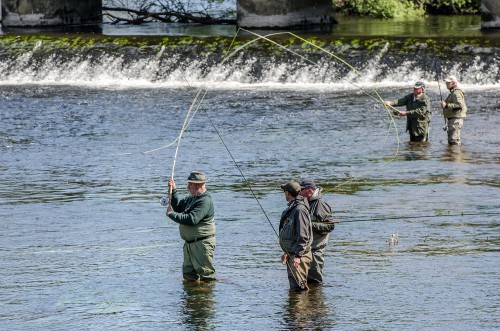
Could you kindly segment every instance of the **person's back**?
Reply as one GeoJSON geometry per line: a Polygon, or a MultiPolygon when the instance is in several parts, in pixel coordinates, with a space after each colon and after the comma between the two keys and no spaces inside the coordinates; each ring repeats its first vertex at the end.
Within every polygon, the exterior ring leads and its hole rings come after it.
{"type": "Polygon", "coordinates": [[[313,283],[323,283],[324,255],[324,251],[330,239],[330,233],[335,227],[332,214],[332,209],[323,198],[321,193],[322,189],[321,187],[315,185],[314,180],[310,179],[307,179],[301,182],[301,195],[308,199],[312,227],[313,239],[311,246],[312,258],[311,266],[308,275],[308,282],[313,283]]]}

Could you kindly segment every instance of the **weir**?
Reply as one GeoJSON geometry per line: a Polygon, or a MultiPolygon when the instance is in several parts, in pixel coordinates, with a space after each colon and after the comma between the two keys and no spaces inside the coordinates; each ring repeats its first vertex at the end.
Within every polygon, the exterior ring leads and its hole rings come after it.
{"type": "Polygon", "coordinates": [[[132,84],[183,86],[187,81],[202,82],[208,86],[226,86],[231,88],[256,84],[270,84],[284,87],[311,86],[331,86],[353,88],[352,81],[361,86],[377,85],[400,86],[402,82],[413,82],[417,80],[435,82],[437,75],[442,80],[447,74],[454,74],[465,84],[479,86],[497,86],[500,82],[500,51],[496,39],[468,38],[464,41],[458,38],[440,39],[439,43],[429,44],[427,37],[411,39],[409,43],[407,38],[383,38],[335,37],[321,39],[322,47],[331,54],[335,54],[356,68],[356,72],[327,53],[288,35],[283,35],[274,39],[286,48],[280,48],[265,42],[257,43],[234,54],[230,59],[223,60],[231,44],[234,50],[248,42],[248,38],[241,38],[233,42],[233,38],[222,38],[145,37],[125,39],[121,38],[111,39],[103,35],[81,36],[77,39],[52,37],[47,36],[39,40],[23,35],[0,37],[0,84],[36,83],[51,84],[109,84],[113,85],[132,84]]]}

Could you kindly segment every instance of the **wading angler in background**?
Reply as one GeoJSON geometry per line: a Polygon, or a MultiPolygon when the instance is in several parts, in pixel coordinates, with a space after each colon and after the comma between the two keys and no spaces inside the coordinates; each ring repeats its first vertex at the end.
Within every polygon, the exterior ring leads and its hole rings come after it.
{"type": "Polygon", "coordinates": [[[454,76],[450,76],[445,79],[446,85],[450,93],[446,99],[441,101],[441,106],[443,110],[444,117],[446,118],[446,125],[445,129],[447,132],[449,145],[461,145],[461,130],[463,126],[463,122],[467,112],[467,107],[465,103],[465,95],[463,90],[458,87],[458,79],[454,76]]]}
{"type": "Polygon", "coordinates": [[[391,107],[406,106],[406,111],[399,111],[395,110],[395,115],[406,116],[407,118],[406,132],[409,132],[411,142],[428,142],[430,118],[430,99],[425,93],[425,84],[421,81],[417,81],[413,87],[413,92],[400,99],[392,101],[385,101],[384,104],[391,107]]]}
{"type": "Polygon", "coordinates": [[[280,219],[279,230],[279,234],[280,244],[284,252],[281,260],[282,264],[286,264],[290,288],[296,291],[308,290],[307,281],[308,274],[312,258],[311,248],[312,238],[312,226],[309,213],[309,206],[306,198],[300,195],[300,186],[298,182],[291,181],[281,186],[285,196],[288,206],[283,212],[280,219]]]}
{"type": "Polygon", "coordinates": [[[213,263],[213,255],[216,243],[215,234],[214,207],[212,199],[205,187],[206,179],[205,175],[200,172],[192,172],[187,179],[190,196],[183,199],[179,199],[174,180],[170,179],[169,184],[172,188],[172,198],[166,212],[167,216],[175,222],[179,224],[180,236],[185,242],[183,249],[183,276],[185,280],[192,281],[210,281],[215,280],[215,269],[213,263]]]}
{"type": "Polygon", "coordinates": [[[306,179],[300,183],[300,195],[308,200],[310,215],[312,226],[313,239],[311,247],[312,253],[312,260],[307,279],[309,283],[323,283],[324,251],[328,243],[330,236],[330,232],[333,231],[335,226],[333,220],[331,207],[323,200],[321,192],[322,188],[316,186],[314,180],[310,179],[306,179]]]}

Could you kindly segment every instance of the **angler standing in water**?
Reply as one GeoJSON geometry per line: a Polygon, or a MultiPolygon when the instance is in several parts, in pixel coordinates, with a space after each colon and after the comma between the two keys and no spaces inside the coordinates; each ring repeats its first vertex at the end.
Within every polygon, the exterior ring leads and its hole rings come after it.
{"type": "Polygon", "coordinates": [[[204,174],[200,172],[192,172],[187,179],[190,195],[182,199],[179,199],[175,183],[172,177],[169,181],[169,184],[172,188],[172,196],[169,207],[167,208],[166,215],[175,222],[179,224],[180,236],[185,242],[183,248],[183,276],[186,281],[210,281],[215,280],[215,269],[213,263],[213,255],[216,243],[215,235],[216,231],[214,217],[214,205],[212,199],[205,186],[206,178],[204,174]]]}
{"type": "Polygon", "coordinates": [[[330,232],[333,231],[335,226],[333,220],[331,208],[326,201],[323,200],[321,192],[323,188],[315,185],[314,179],[305,179],[300,184],[300,195],[308,200],[310,215],[312,226],[313,239],[311,247],[312,251],[312,261],[307,280],[310,283],[323,283],[324,252],[326,246],[327,246],[330,236],[330,232]]]}
{"type": "Polygon", "coordinates": [[[458,87],[458,79],[454,76],[450,76],[445,79],[446,85],[450,93],[446,99],[441,101],[441,106],[443,110],[444,117],[446,118],[446,129],[448,137],[448,145],[461,145],[461,129],[463,126],[463,122],[467,112],[467,107],[465,103],[465,95],[463,90],[458,87]]]}
{"type": "Polygon", "coordinates": [[[425,84],[421,81],[417,81],[413,87],[413,92],[400,99],[392,101],[385,101],[384,104],[391,107],[406,106],[406,111],[395,111],[395,115],[406,116],[407,118],[406,131],[410,133],[410,142],[424,142],[428,141],[429,134],[430,114],[430,99],[425,93],[425,84]]]}
{"type": "Polygon", "coordinates": [[[290,181],[282,186],[288,206],[283,212],[280,219],[279,234],[280,244],[284,252],[281,259],[282,264],[286,264],[290,288],[295,291],[301,291],[308,290],[307,281],[308,274],[312,258],[311,248],[312,238],[312,225],[309,213],[309,205],[306,199],[300,195],[300,184],[294,181],[290,181]]]}

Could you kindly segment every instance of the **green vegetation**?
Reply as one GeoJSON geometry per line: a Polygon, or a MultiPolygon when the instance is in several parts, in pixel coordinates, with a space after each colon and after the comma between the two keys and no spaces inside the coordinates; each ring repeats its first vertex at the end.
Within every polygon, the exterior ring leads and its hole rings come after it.
{"type": "Polygon", "coordinates": [[[422,16],[424,12],[421,4],[414,4],[413,1],[405,0],[355,0],[350,2],[350,3],[358,14],[373,16],[380,18],[409,18],[422,16]]]}
{"type": "MultiPolygon", "coordinates": [[[[167,53],[174,51],[183,52],[186,56],[211,55],[218,57],[224,56],[234,51],[249,41],[249,37],[239,37],[234,39],[226,37],[208,37],[200,38],[188,36],[150,37],[144,36],[138,37],[134,36],[115,38],[102,35],[63,35],[19,35],[15,36],[7,35],[0,35],[0,56],[14,56],[25,53],[32,52],[38,55],[55,52],[60,53],[86,53],[93,50],[115,52],[130,52],[133,48],[140,49],[143,54],[150,54],[159,52],[163,47],[167,53]]],[[[390,44],[391,51],[401,53],[430,52],[436,55],[448,56],[452,47],[456,54],[464,53],[469,54],[473,48],[479,48],[488,54],[497,47],[490,40],[482,38],[464,38],[460,36],[437,40],[428,38],[428,36],[404,38],[364,37],[354,36],[350,37],[324,36],[320,38],[316,36],[307,38],[311,44],[303,42],[297,39],[286,36],[280,39],[276,38],[277,43],[291,50],[304,54],[321,56],[322,52],[318,50],[319,46],[337,55],[352,54],[354,50],[358,51],[367,50],[371,52],[376,52],[390,44]]],[[[279,56],[286,53],[281,48],[265,42],[260,42],[244,48],[279,56]]]]}
{"type": "Polygon", "coordinates": [[[481,0],[332,0],[335,8],[337,12],[353,15],[371,16],[378,18],[384,18],[405,19],[421,17],[427,14],[478,14],[481,3],[481,0]]]}

